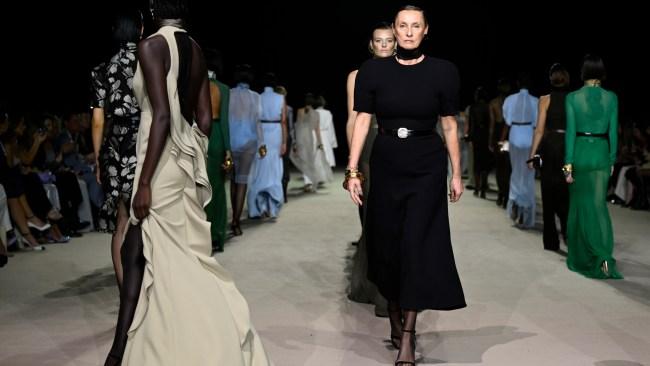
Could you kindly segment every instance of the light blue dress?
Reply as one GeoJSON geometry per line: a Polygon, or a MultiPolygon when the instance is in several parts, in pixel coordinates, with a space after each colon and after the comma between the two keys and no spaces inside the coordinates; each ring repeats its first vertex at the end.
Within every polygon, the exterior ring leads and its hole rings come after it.
{"type": "Polygon", "coordinates": [[[266,87],[261,96],[261,116],[260,120],[267,151],[266,157],[262,158],[258,155],[254,158],[254,163],[249,180],[249,188],[247,200],[249,217],[259,217],[266,213],[272,217],[276,217],[284,201],[284,196],[282,184],[283,170],[283,165],[281,153],[282,137],[282,127],[281,120],[284,103],[284,96],[273,91],[272,87],[266,87]]]}
{"type": "Polygon", "coordinates": [[[537,119],[538,98],[530,95],[527,89],[521,89],[519,92],[508,97],[504,100],[503,111],[504,119],[510,128],[509,137],[509,152],[512,168],[510,183],[509,199],[507,206],[508,214],[512,216],[516,206],[516,214],[515,221],[520,222],[523,227],[530,228],[535,226],[536,201],[535,196],[535,171],[528,168],[526,162],[529,156],[532,145],[533,134],[537,119]]]}
{"type": "Polygon", "coordinates": [[[247,184],[249,180],[249,176],[251,169],[258,147],[264,143],[262,130],[260,125],[261,107],[261,99],[259,94],[251,90],[248,84],[244,83],[240,83],[230,91],[229,114],[230,142],[234,165],[235,183],[240,184],[247,184]]]}

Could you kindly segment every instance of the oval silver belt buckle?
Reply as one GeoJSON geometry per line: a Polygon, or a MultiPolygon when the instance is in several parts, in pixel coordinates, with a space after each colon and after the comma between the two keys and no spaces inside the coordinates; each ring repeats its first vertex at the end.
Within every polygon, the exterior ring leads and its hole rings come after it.
{"type": "Polygon", "coordinates": [[[408,129],[402,127],[397,130],[397,136],[402,139],[407,138],[408,136],[408,129]]]}

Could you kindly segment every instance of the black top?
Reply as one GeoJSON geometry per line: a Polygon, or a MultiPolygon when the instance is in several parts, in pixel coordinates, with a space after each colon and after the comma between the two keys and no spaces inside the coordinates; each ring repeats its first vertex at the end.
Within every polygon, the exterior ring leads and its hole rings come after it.
{"type": "Polygon", "coordinates": [[[137,60],[136,56],[137,44],[130,42],[124,45],[111,59],[108,63],[103,63],[95,67],[91,73],[91,89],[92,97],[91,106],[103,108],[108,118],[116,117],[135,118],[139,118],[140,110],[132,89],[133,78],[137,64],[137,60]]]}
{"type": "Polygon", "coordinates": [[[549,106],[547,111],[546,124],[546,129],[553,130],[566,130],[566,114],[565,101],[567,93],[566,91],[552,91],[549,96],[550,100],[549,106]]]}
{"type": "Polygon", "coordinates": [[[393,129],[403,127],[419,130],[434,129],[439,116],[454,116],[457,112],[458,107],[459,79],[458,71],[455,65],[448,61],[426,56],[421,62],[413,65],[402,65],[394,57],[371,59],[365,62],[361,67],[356,77],[354,98],[355,102],[354,111],[376,114],[379,126],[384,128],[393,129]]]}
{"type": "Polygon", "coordinates": [[[488,143],[489,135],[490,116],[489,105],[482,100],[471,105],[469,111],[469,132],[472,142],[479,142],[488,143]]]}

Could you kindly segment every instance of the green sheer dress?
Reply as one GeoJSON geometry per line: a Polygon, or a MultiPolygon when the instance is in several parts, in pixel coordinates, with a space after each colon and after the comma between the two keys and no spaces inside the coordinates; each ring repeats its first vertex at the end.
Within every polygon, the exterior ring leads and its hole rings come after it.
{"type": "Polygon", "coordinates": [[[570,269],[591,278],[622,278],[616,267],[616,262],[613,257],[613,229],[606,201],[606,193],[611,170],[616,158],[617,142],[618,104],[616,95],[596,85],[584,87],[567,95],[566,100],[567,125],[566,136],[566,151],[565,160],[567,164],[572,164],[574,181],[570,186],[570,203],[567,227],[567,235],[568,253],[567,264],[570,269]],[[605,136],[585,136],[584,133],[603,134],[605,136]],[[607,261],[608,271],[603,270],[603,261],[607,261]]]}
{"type": "Polygon", "coordinates": [[[220,102],[219,118],[213,120],[208,147],[207,160],[207,171],[209,180],[212,187],[212,199],[206,208],[207,219],[211,222],[211,235],[214,250],[222,251],[226,237],[227,217],[227,205],[225,187],[226,174],[222,167],[225,157],[226,151],[230,149],[230,144],[229,123],[228,119],[229,111],[229,88],[224,84],[211,77],[210,82],[215,83],[218,87],[221,95],[220,102]]]}

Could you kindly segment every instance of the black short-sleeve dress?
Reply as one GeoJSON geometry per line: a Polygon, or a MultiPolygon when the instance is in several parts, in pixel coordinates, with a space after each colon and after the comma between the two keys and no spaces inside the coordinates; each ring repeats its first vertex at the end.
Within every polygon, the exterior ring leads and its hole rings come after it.
{"type": "Polygon", "coordinates": [[[108,123],[106,135],[101,148],[99,158],[102,186],[106,198],[99,211],[99,223],[98,227],[100,231],[113,233],[116,229],[119,202],[123,202],[128,211],[130,203],[136,166],[136,144],[140,118],[140,109],[134,94],[132,84],[137,62],[136,51],[138,46],[134,43],[130,42],[123,45],[117,53],[107,63],[103,63],[95,67],[91,73],[91,107],[103,108],[108,123]]]}
{"type": "MultiPolygon", "coordinates": [[[[439,134],[419,135],[404,138],[380,132],[375,141],[371,155],[372,186],[367,199],[367,222],[368,278],[377,285],[381,294],[390,301],[397,301],[403,309],[412,310],[434,309],[439,310],[451,310],[466,307],[463,291],[457,271],[451,245],[447,201],[447,176],[448,154],[439,134]]],[[[444,60],[426,56],[421,62],[413,65],[402,65],[394,57],[367,60],[358,72],[355,87],[355,111],[376,114],[380,130],[394,130],[402,127],[413,130],[434,130],[439,116],[452,116],[456,114],[458,102],[459,78],[456,66],[444,60]]]]}

